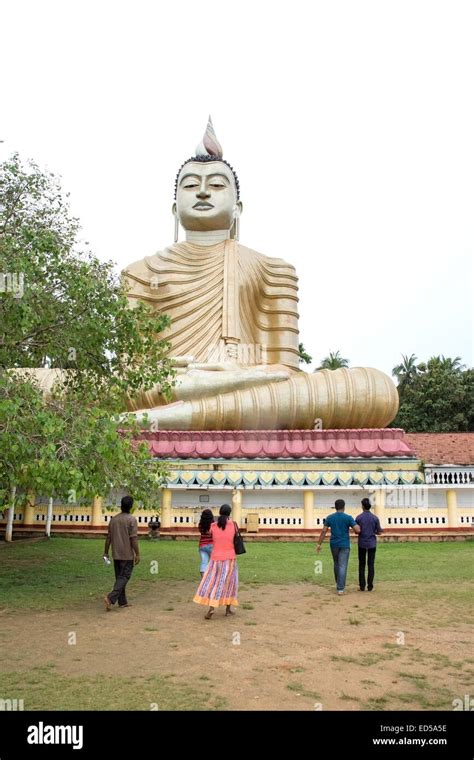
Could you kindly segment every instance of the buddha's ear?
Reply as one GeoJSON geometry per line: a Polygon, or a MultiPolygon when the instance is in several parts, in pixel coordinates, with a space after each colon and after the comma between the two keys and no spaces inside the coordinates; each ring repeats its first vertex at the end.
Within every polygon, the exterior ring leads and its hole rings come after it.
{"type": "Polygon", "coordinates": [[[239,201],[235,204],[234,211],[234,220],[233,224],[231,228],[230,234],[230,238],[238,241],[240,236],[240,217],[243,210],[243,205],[241,201],[239,201]]]}
{"type": "Polygon", "coordinates": [[[179,220],[177,212],[177,205],[175,201],[172,206],[172,213],[174,217],[174,243],[178,243],[179,231],[179,220]]]}

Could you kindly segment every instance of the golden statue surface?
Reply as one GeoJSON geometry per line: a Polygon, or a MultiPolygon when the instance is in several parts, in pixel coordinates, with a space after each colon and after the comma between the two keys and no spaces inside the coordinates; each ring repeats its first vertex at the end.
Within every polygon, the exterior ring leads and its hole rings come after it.
{"type": "Polygon", "coordinates": [[[156,422],[157,428],[183,430],[310,429],[319,426],[326,428],[385,427],[395,418],[398,408],[398,393],[391,379],[380,371],[370,368],[324,370],[309,374],[299,369],[298,284],[295,268],[281,259],[267,257],[239,243],[239,222],[242,209],[238,179],[233,169],[223,158],[210,119],[205,135],[193,158],[187,160],[178,172],[174,210],[175,220],[175,243],[156,254],[131,264],[123,272],[131,305],[140,300],[171,318],[171,325],[161,336],[172,344],[169,354],[174,359],[179,374],[172,403],[166,403],[158,387],[130,401],[129,410],[156,422]],[[185,230],[186,240],[178,242],[179,224],[185,230]]]}

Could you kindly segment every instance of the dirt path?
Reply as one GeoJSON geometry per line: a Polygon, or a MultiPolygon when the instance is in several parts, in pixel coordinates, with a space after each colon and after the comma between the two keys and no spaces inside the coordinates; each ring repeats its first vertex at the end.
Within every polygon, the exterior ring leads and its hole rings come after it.
{"type": "Polygon", "coordinates": [[[242,604],[233,618],[225,618],[222,610],[217,610],[212,621],[203,620],[205,609],[190,602],[196,585],[185,582],[163,582],[156,591],[134,592],[132,580],[129,595],[134,607],[106,613],[99,599],[66,611],[2,613],[1,620],[2,670],[26,670],[34,664],[53,663],[64,676],[116,675],[119,667],[123,676],[159,674],[172,679],[177,686],[211,690],[227,709],[344,710],[373,709],[452,709],[452,699],[473,692],[472,628],[445,608],[441,610],[435,599],[421,608],[408,596],[402,598],[395,584],[381,584],[371,593],[360,593],[352,586],[344,597],[337,597],[332,589],[304,584],[248,586],[240,592],[242,604]],[[76,637],[76,645],[67,644],[73,632],[76,637]]]}

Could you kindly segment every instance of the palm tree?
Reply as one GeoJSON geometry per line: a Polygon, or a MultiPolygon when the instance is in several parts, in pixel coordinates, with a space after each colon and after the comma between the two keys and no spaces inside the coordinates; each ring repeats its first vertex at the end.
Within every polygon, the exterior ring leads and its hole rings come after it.
{"type": "Polygon", "coordinates": [[[349,360],[344,358],[340,356],[340,351],[330,352],[329,355],[322,360],[320,367],[315,371],[325,369],[334,370],[340,368],[347,368],[349,365],[349,360]]]}
{"type": "Polygon", "coordinates": [[[418,372],[418,368],[416,363],[417,357],[413,354],[409,357],[406,355],[402,355],[402,362],[393,368],[392,375],[397,378],[399,391],[402,391],[404,388],[412,383],[418,372]]]}
{"type": "Polygon", "coordinates": [[[465,365],[461,363],[461,357],[458,356],[453,359],[442,355],[431,357],[428,362],[428,366],[431,368],[438,366],[445,371],[449,373],[457,374],[465,369],[465,365]]]}
{"type": "Polygon", "coordinates": [[[312,361],[312,357],[307,353],[303,344],[304,343],[299,343],[299,362],[302,363],[310,364],[312,361]]]}

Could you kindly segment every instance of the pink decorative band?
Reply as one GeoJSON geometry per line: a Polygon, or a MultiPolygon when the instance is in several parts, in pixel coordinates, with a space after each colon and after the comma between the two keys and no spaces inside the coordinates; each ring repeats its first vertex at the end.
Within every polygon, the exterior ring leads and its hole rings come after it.
{"type": "Polygon", "coordinates": [[[256,458],[286,459],[317,458],[357,458],[404,457],[414,459],[416,455],[406,438],[403,429],[324,430],[188,431],[163,430],[156,432],[142,432],[141,440],[148,440],[153,456],[161,458],[197,459],[218,458],[230,459],[237,458],[251,459],[256,458]]]}

